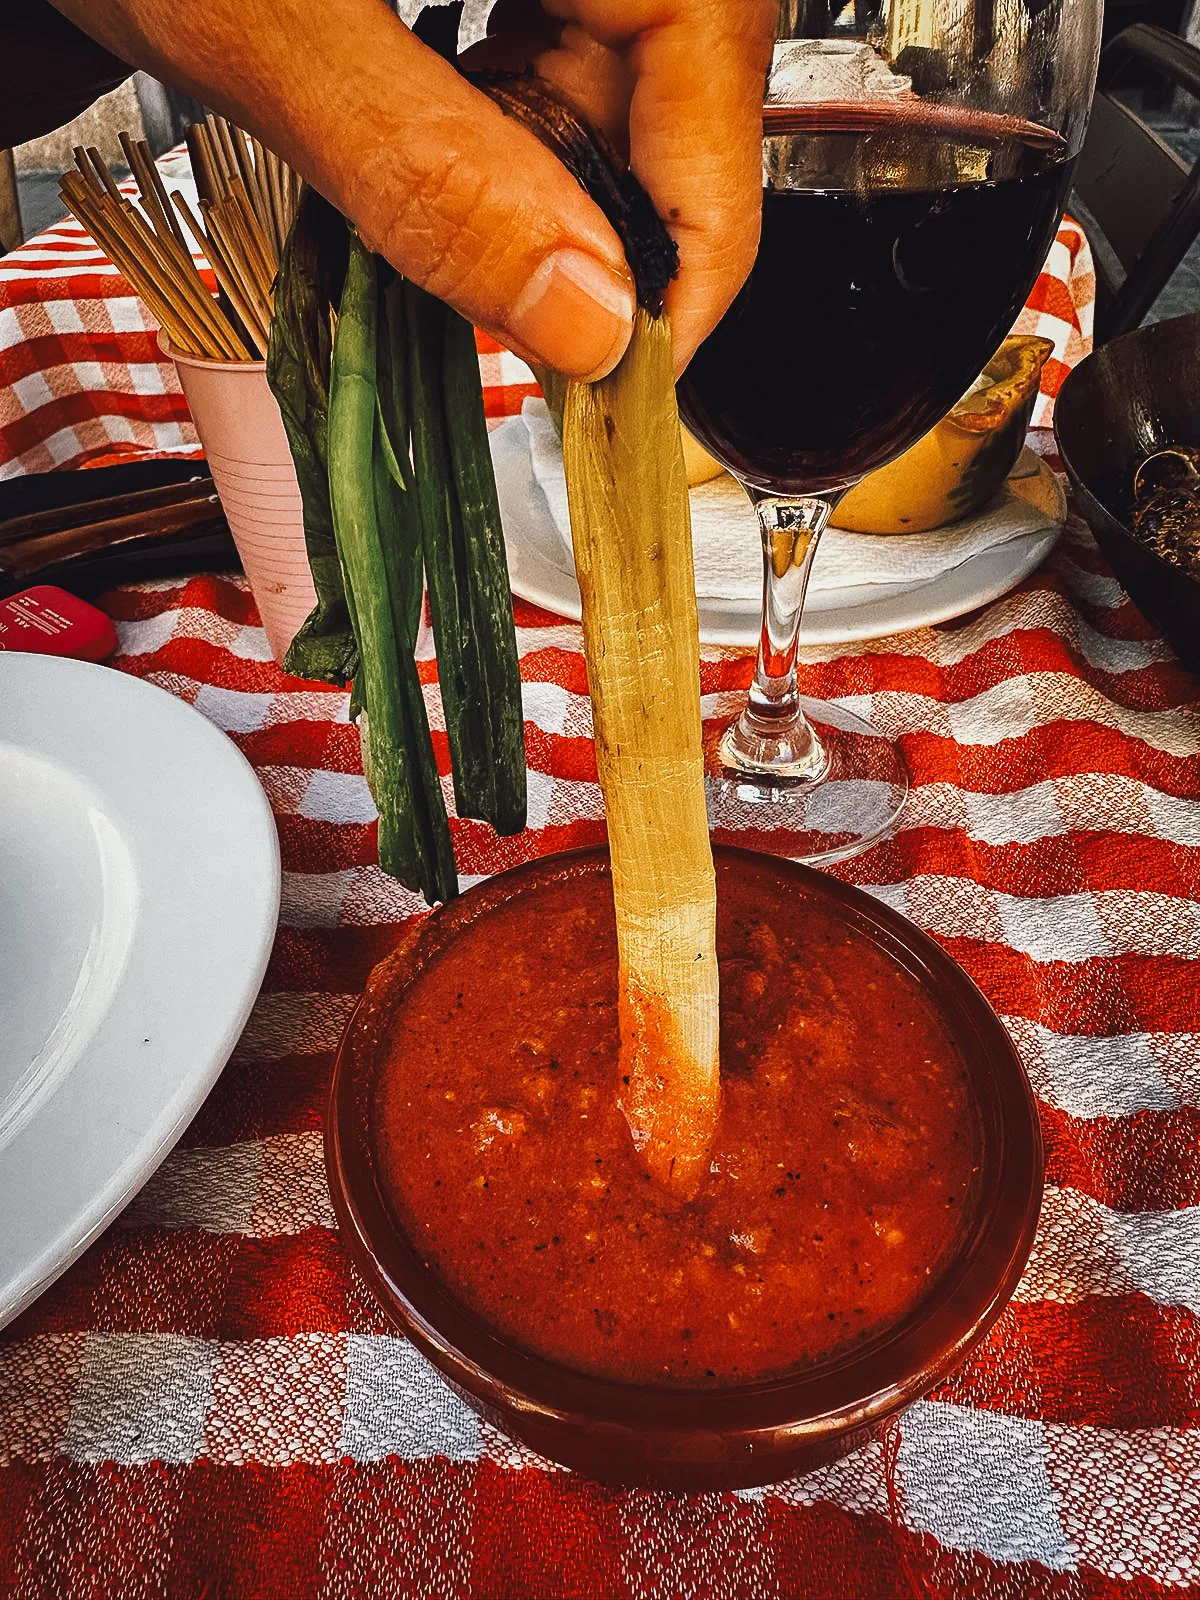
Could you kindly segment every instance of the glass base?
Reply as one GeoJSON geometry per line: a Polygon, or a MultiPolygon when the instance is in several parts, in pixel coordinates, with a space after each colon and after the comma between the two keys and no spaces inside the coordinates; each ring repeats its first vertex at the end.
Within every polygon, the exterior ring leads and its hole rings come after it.
{"type": "Polygon", "coordinates": [[[752,766],[746,757],[744,731],[728,730],[718,750],[718,771],[708,777],[709,816],[714,835],[719,842],[756,848],[812,864],[830,863],[857,855],[885,837],[893,828],[905,802],[910,782],[901,751],[879,729],[834,703],[802,698],[799,704],[816,737],[816,746],[784,770],[752,766]]]}

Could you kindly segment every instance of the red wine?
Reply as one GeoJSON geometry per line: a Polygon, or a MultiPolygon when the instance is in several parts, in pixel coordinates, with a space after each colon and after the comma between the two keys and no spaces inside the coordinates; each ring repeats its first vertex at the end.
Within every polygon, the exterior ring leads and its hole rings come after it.
{"type": "Polygon", "coordinates": [[[763,489],[793,493],[837,487],[891,461],[929,430],[961,397],[1006,336],[1045,259],[1065,200],[1073,164],[1057,135],[1020,120],[943,108],[817,105],[764,111],[764,200],[761,244],[752,274],[722,321],[698,351],[679,384],[680,412],[691,431],[722,462],[763,489]]]}

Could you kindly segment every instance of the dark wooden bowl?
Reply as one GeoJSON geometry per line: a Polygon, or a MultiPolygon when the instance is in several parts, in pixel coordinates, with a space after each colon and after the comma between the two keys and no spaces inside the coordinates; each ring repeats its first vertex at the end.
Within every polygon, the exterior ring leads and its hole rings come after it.
{"type": "Polygon", "coordinates": [[[1200,580],[1155,553],[1133,534],[1126,518],[1134,469],[1145,455],[1172,443],[1200,447],[1200,313],[1146,326],[1111,341],[1079,364],[1065,381],[1055,404],[1055,434],[1079,507],[1120,582],[1140,610],[1168,639],[1182,661],[1194,671],[1200,671],[1200,580]]]}
{"type": "Polygon", "coordinates": [[[592,849],[544,858],[498,875],[408,930],[396,952],[376,969],[340,1047],[326,1118],[326,1164],[342,1238],[354,1261],[392,1319],[473,1408],[540,1453],[598,1479],[687,1491],[759,1486],[815,1467],[863,1445],[910,1404],[945,1379],[992,1326],[1015,1290],[1032,1245],[1042,1194],[1043,1154],[1035,1101],[1008,1034],[979,990],[938,945],[903,917],[851,885],[783,859],[718,846],[717,867],[737,861],[768,878],[778,896],[819,898],[928,990],[960,1048],[981,1128],[980,1169],[972,1219],[953,1257],[912,1311],[866,1344],[780,1378],[729,1388],[691,1389],[602,1380],[532,1354],[485,1325],[448,1292],[399,1226],[377,1181],[373,1119],[388,1041],[414,978],[476,923],[517,897],[536,927],[544,886],[610,873],[606,849],[592,849]]]}

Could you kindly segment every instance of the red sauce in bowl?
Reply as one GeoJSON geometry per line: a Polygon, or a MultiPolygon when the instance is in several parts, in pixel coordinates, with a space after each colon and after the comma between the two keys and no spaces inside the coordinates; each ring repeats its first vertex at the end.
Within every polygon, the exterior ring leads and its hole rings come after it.
{"type": "Polygon", "coordinates": [[[418,971],[390,1025],[372,1113],[376,1179],[397,1224],[432,1271],[480,1321],[529,1352],[584,1373],[652,1385],[727,1386],[788,1373],[860,1345],[900,1321],[928,1295],[969,1227],[981,1134],[959,1051],[920,983],[827,897],[799,889],[781,897],[777,878],[732,855],[719,864],[723,1111],[709,1171],[694,1201],[682,1204],[653,1185],[639,1162],[617,1105],[616,949],[610,882],[596,875],[548,883],[533,902],[509,901],[482,915],[418,971]]]}

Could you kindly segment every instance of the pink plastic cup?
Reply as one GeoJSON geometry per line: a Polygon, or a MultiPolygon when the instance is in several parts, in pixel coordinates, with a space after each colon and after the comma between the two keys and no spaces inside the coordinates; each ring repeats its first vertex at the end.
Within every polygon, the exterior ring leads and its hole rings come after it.
{"type": "Polygon", "coordinates": [[[173,360],[275,659],[281,662],[294,636],[316,603],[304,537],[301,497],[281,416],[267,383],[264,362],[222,362],[176,353],[160,334],[161,348],[173,360]]]}

